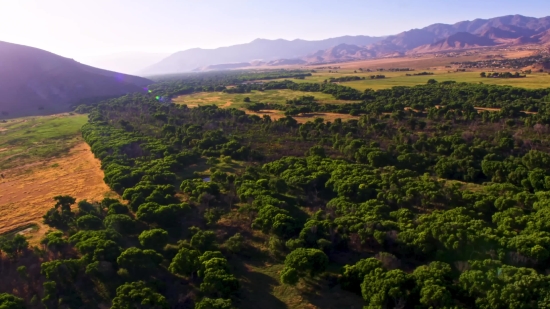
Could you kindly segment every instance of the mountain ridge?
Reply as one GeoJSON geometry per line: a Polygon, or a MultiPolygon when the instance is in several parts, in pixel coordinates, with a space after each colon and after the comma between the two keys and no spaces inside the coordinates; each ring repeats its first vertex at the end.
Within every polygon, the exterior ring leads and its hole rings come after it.
{"type": "Polygon", "coordinates": [[[2,96],[0,103],[0,111],[4,115],[14,116],[48,114],[68,111],[72,105],[80,101],[97,97],[105,97],[123,95],[128,93],[146,91],[142,88],[153,82],[144,78],[101,69],[82,64],[72,59],[63,57],[44,50],[32,47],[0,41],[0,92],[2,96]]]}
{"type": "Polygon", "coordinates": [[[456,50],[505,45],[550,44],[550,16],[538,18],[519,15],[508,15],[493,18],[462,21],[452,24],[438,23],[417,29],[411,29],[388,37],[346,36],[317,41],[309,41],[298,39],[292,41],[280,39],[274,40],[256,39],[248,43],[213,49],[205,49],[195,48],[175,53],[141,72],[147,75],[193,71],[199,71],[203,68],[212,69],[216,68],[229,69],[240,63],[239,68],[245,67],[244,63],[249,63],[254,66],[254,61],[260,65],[312,64],[348,61],[391,56],[402,56],[408,54],[456,50]],[[239,51],[237,56],[224,54],[227,51],[239,51]]]}
{"type": "Polygon", "coordinates": [[[365,46],[382,39],[382,37],[358,36],[343,36],[323,40],[313,41],[309,41],[300,39],[292,40],[276,39],[278,40],[256,39],[248,43],[240,44],[212,49],[205,49],[195,48],[177,52],[171,55],[154,65],[144,69],[140,73],[147,76],[154,75],[190,71],[204,66],[223,64],[248,62],[256,60],[260,60],[266,62],[274,60],[296,58],[344,43],[361,46],[365,46]]]}

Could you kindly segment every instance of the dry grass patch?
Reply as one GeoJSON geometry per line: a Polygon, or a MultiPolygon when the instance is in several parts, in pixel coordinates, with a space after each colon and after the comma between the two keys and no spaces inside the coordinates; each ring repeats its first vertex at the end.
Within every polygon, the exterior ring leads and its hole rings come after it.
{"type": "Polygon", "coordinates": [[[74,197],[78,200],[86,199],[92,201],[98,201],[106,196],[115,195],[103,181],[104,174],[100,167],[100,162],[93,155],[87,143],[81,142],[70,150],[68,155],[58,158],[41,161],[3,171],[4,178],[0,178],[0,234],[10,231],[20,226],[42,221],[42,217],[53,204],[53,197],[59,195],[69,195],[74,197]]]}
{"type": "MultiPolygon", "coordinates": [[[[322,118],[326,121],[330,121],[332,122],[336,119],[342,119],[343,121],[353,119],[359,119],[359,116],[352,116],[348,114],[331,113],[323,112],[317,113],[311,113],[294,116],[292,117],[300,123],[305,123],[308,121],[312,121],[317,118],[322,118]]],[[[248,114],[253,115],[257,115],[261,117],[265,115],[269,116],[273,120],[277,120],[286,117],[284,114],[284,111],[274,110],[264,110],[257,112],[241,109],[248,114]]]]}

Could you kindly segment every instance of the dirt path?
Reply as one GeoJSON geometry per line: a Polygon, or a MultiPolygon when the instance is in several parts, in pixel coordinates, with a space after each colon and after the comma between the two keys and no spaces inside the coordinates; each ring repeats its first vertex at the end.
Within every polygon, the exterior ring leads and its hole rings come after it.
{"type": "Polygon", "coordinates": [[[88,145],[82,142],[70,150],[67,156],[25,166],[2,171],[5,178],[0,178],[0,234],[20,226],[34,222],[41,222],[45,212],[53,206],[53,197],[59,195],[69,195],[75,197],[78,201],[84,199],[97,201],[110,194],[114,194],[103,181],[104,174],[100,167],[100,162],[92,154],[88,145]]]}

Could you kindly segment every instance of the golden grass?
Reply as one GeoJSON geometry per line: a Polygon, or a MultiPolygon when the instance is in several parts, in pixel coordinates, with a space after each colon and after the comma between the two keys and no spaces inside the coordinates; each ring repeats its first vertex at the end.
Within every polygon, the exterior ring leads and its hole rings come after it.
{"type": "Polygon", "coordinates": [[[23,225],[42,222],[42,217],[54,204],[53,197],[59,195],[69,195],[75,197],[78,201],[84,199],[92,201],[98,201],[106,196],[115,195],[103,181],[104,174],[100,167],[100,163],[91,152],[90,147],[82,140],[77,146],[73,147],[66,156],[42,161],[2,171],[4,178],[0,178],[0,235],[23,225]]]}

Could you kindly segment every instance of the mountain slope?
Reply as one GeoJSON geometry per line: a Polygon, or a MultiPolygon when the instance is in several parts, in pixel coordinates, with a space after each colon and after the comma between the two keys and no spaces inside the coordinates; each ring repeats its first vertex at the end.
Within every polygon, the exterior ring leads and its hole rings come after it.
{"type": "Polygon", "coordinates": [[[365,46],[381,40],[381,38],[362,36],[346,36],[317,41],[296,40],[290,41],[281,39],[275,40],[257,39],[249,43],[236,45],[214,49],[203,49],[197,48],[178,52],[147,68],[140,72],[142,75],[152,75],[190,71],[197,68],[211,65],[237,63],[248,62],[255,60],[269,61],[281,59],[288,59],[297,58],[344,43],[349,44],[365,46]]]}
{"type": "Polygon", "coordinates": [[[486,37],[478,36],[465,32],[458,32],[444,39],[432,44],[422,46],[417,48],[412,51],[415,52],[425,52],[440,51],[462,49],[478,47],[485,46],[492,46],[496,45],[495,41],[491,39],[486,37]]]}
{"type": "Polygon", "coordinates": [[[68,111],[71,105],[81,100],[102,97],[121,95],[128,93],[142,91],[145,86],[152,83],[149,79],[94,68],[40,49],[0,41],[0,112],[11,117],[27,115],[46,114],[68,111]]]}
{"type": "Polygon", "coordinates": [[[541,41],[535,37],[550,29],[550,17],[536,18],[517,15],[511,15],[487,19],[476,19],[472,21],[464,21],[453,24],[434,24],[421,29],[415,29],[391,36],[369,46],[368,50],[372,51],[377,57],[395,53],[403,53],[413,51],[420,52],[467,48],[483,46],[493,46],[497,44],[514,44],[514,42],[521,44],[536,43],[541,41]]]}

